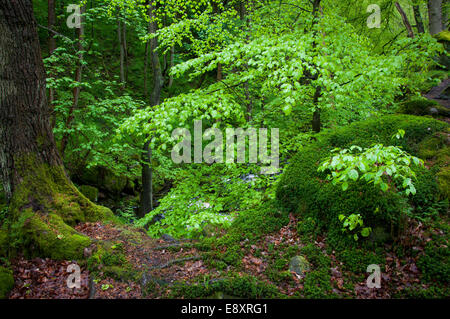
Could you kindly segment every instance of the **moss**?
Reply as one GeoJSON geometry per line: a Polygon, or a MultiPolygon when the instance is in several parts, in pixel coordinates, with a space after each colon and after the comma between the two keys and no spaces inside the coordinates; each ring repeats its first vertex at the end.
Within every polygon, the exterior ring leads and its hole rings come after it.
{"type": "Polygon", "coordinates": [[[8,222],[10,229],[9,239],[12,243],[11,247],[15,250],[24,252],[26,256],[50,257],[54,259],[77,259],[82,258],[84,248],[89,246],[91,242],[89,238],[78,233],[71,227],[81,222],[112,219],[113,215],[109,209],[95,205],[84,196],[78,190],[67,178],[61,166],[51,166],[40,163],[34,156],[30,155],[15,160],[16,170],[23,174],[21,183],[15,189],[9,210],[8,222]]]}
{"type": "Polygon", "coordinates": [[[426,137],[420,144],[419,142],[418,149],[419,147],[418,155],[419,157],[426,160],[431,159],[437,156],[438,152],[446,145],[446,138],[444,134],[437,134],[437,135],[426,137]]]}
{"type": "Polygon", "coordinates": [[[450,199],[450,167],[446,167],[441,169],[437,174],[439,189],[442,199],[450,199]]]}
{"type": "Polygon", "coordinates": [[[419,257],[417,264],[418,267],[421,271],[424,279],[428,282],[434,282],[447,285],[450,283],[450,251],[448,248],[448,235],[444,236],[434,235],[432,241],[428,242],[424,250],[424,254],[419,257]]]}
{"type": "Polygon", "coordinates": [[[450,31],[446,30],[443,31],[432,36],[434,37],[440,42],[450,42],[450,31]]]}
{"type": "Polygon", "coordinates": [[[88,270],[94,273],[102,273],[104,276],[113,278],[120,281],[135,280],[139,279],[139,272],[135,270],[127,260],[123,252],[123,248],[121,244],[110,242],[99,242],[95,251],[91,257],[87,261],[88,270]]]}
{"type": "Polygon", "coordinates": [[[367,266],[373,264],[379,265],[382,269],[382,267],[385,263],[385,257],[383,251],[368,251],[367,249],[353,248],[349,248],[340,250],[336,252],[336,256],[339,261],[342,262],[342,266],[344,270],[348,270],[356,274],[362,275],[366,273],[367,266]]]}
{"type": "Polygon", "coordinates": [[[104,174],[103,187],[104,188],[113,194],[119,194],[124,190],[127,185],[127,177],[123,176],[117,176],[112,173],[113,172],[107,171],[105,175],[104,174]]]}
{"type": "Polygon", "coordinates": [[[7,256],[8,246],[8,234],[7,230],[5,226],[1,227],[0,228],[0,257],[5,257],[7,256]]]}
{"type": "Polygon", "coordinates": [[[403,289],[396,293],[393,297],[396,298],[400,298],[423,299],[448,299],[450,296],[450,288],[445,286],[441,287],[442,286],[435,285],[428,287],[424,287],[421,285],[416,284],[414,286],[403,289]]]}
{"type": "Polygon", "coordinates": [[[65,223],[59,215],[51,214],[44,216],[35,213],[28,209],[23,211],[18,221],[12,225],[10,238],[13,240],[12,244],[13,248],[21,249],[24,254],[29,257],[45,256],[56,260],[79,259],[83,258],[84,249],[91,244],[91,240],[86,236],[80,234],[65,223]]]}
{"type": "MultiPolygon", "coordinates": [[[[333,243],[342,244],[342,238],[341,225],[338,219],[339,214],[348,215],[354,213],[360,213],[366,225],[372,227],[383,227],[387,231],[394,233],[402,227],[402,221],[408,204],[399,193],[391,192],[383,193],[373,185],[360,181],[352,184],[344,193],[339,186],[335,186],[326,180],[326,173],[317,172],[318,164],[329,155],[331,150],[337,147],[347,148],[353,145],[368,147],[375,143],[400,146],[406,151],[414,155],[418,154],[420,142],[438,132],[445,130],[448,124],[429,118],[404,115],[391,115],[354,123],[349,126],[333,130],[326,130],[316,136],[316,140],[307,145],[292,159],[292,163],[285,171],[278,185],[276,194],[279,205],[287,211],[301,215],[305,222],[309,216],[316,222],[317,231],[322,230],[328,230],[333,243]],[[392,135],[399,129],[403,129],[406,133],[405,138],[401,140],[393,140],[392,135]]],[[[428,169],[417,169],[418,182],[417,186],[418,194],[412,197],[409,204],[419,206],[431,205],[436,200],[437,188],[435,177],[428,169]]],[[[299,231],[304,232],[312,232],[306,226],[301,225],[299,231]]],[[[350,241],[344,242],[351,246],[355,244],[350,241]]]]}
{"type": "Polygon", "coordinates": [[[411,99],[401,103],[398,108],[397,112],[403,114],[416,115],[423,116],[428,115],[450,117],[450,111],[435,101],[428,99],[420,97],[412,97],[411,99]]]}
{"type": "Polygon", "coordinates": [[[321,268],[322,269],[312,271],[307,274],[304,281],[304,286],[303,293],[304,297],[308,298],[321,299],[326,299],[335,298],[338,296],[332,292],[331,279],[331,274],[327,269],[321,268]]]}
{"type": "Polygon", "coordinates": [[[0,266],[0,299],[5,299],[14,286],[14,282],[13,273],[12,271],[4,267],[0,266]]]}
{"type": "Polygon", "coordinates": [[[80,192],[87,197],[90,201],[95,202],[97,202],[99,192],[97,188],[92,186],[87,185],[83,185],[79,187],[80,192]]]}
{"type": "Polygon", "coordinates": [[[308,240],[312,240],[318,233],[318,226],[316,220],[310,217],[309,217],[297,223],[297,232],[302,239],[308,240]]]}
{"type": "Polygon", "coordinates": [[[259,281],[255,277],[246,275],[233,275],[231,278],[214,280],[199,279],[200,283],[191,285],[184,283],[177,283],[170,288],[171,292],[170,297],[175,298],[182,297],[187,299],[190,298],[203,298],[211,296],[218,292],[235,297],[252,299],[261,298],[278,298],[282,297],[277,289],[274,285],[259,281]]]}

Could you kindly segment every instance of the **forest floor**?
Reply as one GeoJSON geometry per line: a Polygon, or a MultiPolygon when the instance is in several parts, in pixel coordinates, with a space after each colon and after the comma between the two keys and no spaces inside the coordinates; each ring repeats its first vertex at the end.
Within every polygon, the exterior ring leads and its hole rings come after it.
{"type": "MultiPolygon", "coordinates": [[[[17,258],[11,261],[15,280],[15,286],[10,295],[10,299],[34,298],[71,299],[162,298],[170,297],[172,285],[178,281],[188,285],[208,278],[209,282],[223,279],[231,269],[224,272],[207,265],[202,256],[203,252],[194,247],[195,242],[176,242],[150,238],[142,231],[133,230],[133,239],[130,239],[128,226],[117,227],[111,224],[87,223],[76,226],[77,231],[89,236],[93,241],[108,241],[121,246],[126,260],[139,275],[139,279],[127,280],[114,279],[100,272],[90,273],[85,266],[81,266],[81,288],[67,288],[68,273],[66,268],[74,261],[60,261],[38,258],[27,260],[23,258],[17,258]],[[147,289],[152,282],[151,289],[147,289]]],[[[386,263],[382,273],[383,286],[379,289],[371,289],[367,287],[365,280],[355,280],[355,274],[343,270],[343,263],[336,258],[333,251],[327,255],[326,239],[319,237],[312,243],[331,259],[331,283],[333,294],[339,298],[391,298],[398,292],[420,283],[420,273],[416,265],[416,258],[397,256],[387,244],[385,248],[387,252],[386,263]]],[[[244,256],[239,267],[227,266],[240,275],[248,275],[256,277],[260,282],[275,285],[281,294],[287,297],[296,297],[304,288],[304,278],[291,271],[289,278],[273,283],[267,276],[268,261],[276,255],[281,255],[285,246],[304,246],[296,231],[297,219],[291,215],[289,224],[279,230],[250,245],[250,249],[243,240],[241,247],[244,256]]],[[[407,234],[408,242],[402,243],[418,251],[423,251],[425,243],[431,240],[431,234],[425,230],[421,223],[410,224],[407,234]]],[[[425,289],[426,285],[420,284],[425,289]]]]}

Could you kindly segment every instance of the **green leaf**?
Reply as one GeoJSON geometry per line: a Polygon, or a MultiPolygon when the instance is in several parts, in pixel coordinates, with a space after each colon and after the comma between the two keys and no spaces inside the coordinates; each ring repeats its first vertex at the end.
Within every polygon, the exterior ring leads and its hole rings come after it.
{"type": "Polygon", "coordinates": [[[363,237],[367,237],[369,236],[371,232],[371,228],[369,227],[365,227],[367,228],[363,228],[361,232],[361,234],[363,237]]]}
{"type": "Polygon", "coordinates": [[[349,186],[348,182],[344,182],[342,185],[342,190],[345,191],[347,190],[349,186]]]}
{"type": "Polygon", "coordinates": [[[350,170],[348,174],[349,178],[353,180],[354,181],[356,181],[357,180],[359,176],[358,172],[354,169],[353,169],[351,170],[350,170]]]}

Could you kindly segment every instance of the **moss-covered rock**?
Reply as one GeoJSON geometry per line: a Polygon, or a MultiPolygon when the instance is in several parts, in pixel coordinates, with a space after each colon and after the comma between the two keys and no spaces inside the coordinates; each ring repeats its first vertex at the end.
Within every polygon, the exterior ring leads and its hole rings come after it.
{"type": "Polygon", "coordinates": [[[295,256],[290,260],[289,267],[289,271],[293,272],[299,275],[303,275],[310,270],[310,264],[304,256],[295,256]]]}
{"type": "Polygon", "coordinates": [[[97,202],[98,198],[99,190],[95,187],[87,185],[83,185],[79,187],[80,192],[87,197],[90,201],[95,202],[97,202]]]}
{"type": "Polygon", "coordinates": [[[441,32],[434,35],[433,37],[434,37],[440,42],[450,42],[450,32],[449,30],[445,30],[441,32]]]}
{"type": "Polygon", "coordinates": [[[437,177],[439,188],[440,193],[442,199],[450,199],[450,167],[447,166],[443,168],[437,173],[437,177]]]}
{"type": "Polygon", "coordinates": [[[0,266],[0,299],[5,299],[14,286],[14,282],[13,273],[11,270],[4,267],[0,266]]]}
{"type": "Polygon", "coordinates": [[[414,97],[409,100],[401,103],[398,108],[397,112],[401,114],[405,114],[423,116],[428,115],[437,116],[441,116],[450,117],[450,110],[442,106],[438,103],[432,100],[420,97],[414,97]]]}
{"type": "Polygon", "coordinates": [[[108,170],[104,176],[103,183],[103,187],[108,191],[113,194],[119,194],[126,188],[128,179],[124,176],[117,176],[110,172],[108,170]]]}
{"type": "MultiPolygon", "coordinates": [[[[307,145],[292,159],[292,163],[285,171],[278,186],[276,195],[279,203],[285,210],[299,214],[305,218],[312,217],[322,229],[331,230],[332,234],[342,237],[341,224],[338,219],[339,214],[349,215],[355,213],[361,214],[365,225],[373,227],[380,226],[391,232],[401,226],[402,214],[406,208],[407,203],[400,195],[394,192],[388,192],[384,193],[374,186],[363,181],[359,181],[351,185],[344,193],[339,186],[335,186],[326,180],[326,173],[317,172],[318,164],[330,155],[330,151],[336,147],[347,148],[353,145],[368,147],[375,143],[401,146],[406,151],[417,156],[422,141],[428,137],[445,130],[448,125],[443,122],[428,118],[404,115],[391,115],[354,123],[349,126],[333,130],[324,131],[316,136],[316,140],[307,145]],[[405,138],[401,140],[393,140],[392,135],[396,133],[398,129],[406,130],[405,138]]],[[[436,200],[438,192],[435,178],[429,170],[422,169],[417,172],[419,182],[417,186],[418,194],[412,197],[411,201],[416,201],[416,205],[427,205],[436,200]]]]}

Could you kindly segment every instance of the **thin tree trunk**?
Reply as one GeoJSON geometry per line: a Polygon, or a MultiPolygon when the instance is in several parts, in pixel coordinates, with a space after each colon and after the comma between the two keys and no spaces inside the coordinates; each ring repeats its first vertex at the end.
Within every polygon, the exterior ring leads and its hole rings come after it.
{"type": "Polygon", "coordinates": [[[430,34],[433,35],[439,33],[444,30],[443,16],[442,11],[443,1],[441,0],[428,0],[429,25],[430,34]]]}
{"type": "MultiPolygon", "coordinates": [[[[48,0],[48,28],[53,31],[56,23],[55,0],[48,0]]],[[[49,31],[48,38],[48,43],[49,55],[53,54],[56,48],[56,40],[54,36],[53,32],[49,31]]],[[[55,89],[51,88],[49,90],[49,100],[48,102],[51,110],[52,109],[53,111],[53,105],[55,98],[56,93],[55,89]]],[[[52,127],[56,126],[55,125],[55,116],[52,116],[52,127]]]]}
{"type": "Polygon", "coordinates": [[[425,29],[422,17],[420,11],[420,6],[418,5],[414,5],[413,8],[414,15],[416,23],[416,27],[418,31],[419,34],[421,34],[425,33],[425,29]]]}
{"type": "Polygon", "coordinates": [[[128,76],[129,62],[128,55],[127,36],[127,30],[126,21],[124,21],[122,31],[123,29],[123,48],[125,64],[125,83],[129,82],[128,81],[128,76]]]}
{"type": "MultiPolygon", "coordinates": [[[[246,3],[249,1],[241,1],[239,5],[239,10],[240,20],[242,21],[246,21],[246,25],[245,29],[243,26],[243,32],[247,33],[246,37],[246,41],[248,44],[250,40],[249,35],[250,30],[251,26],[251,22],[247,12],[246,3]]],[[[248,80],[243,84],[244,86],[244,91],[246,103],[246,117],[247,121],[251,121],[252,117],[253,101],[250,93],[248,80]]],[[[223,76],[222,75],[222,66],[220,65],[217,67],[220,68],[220,75],[219,72],[219,68],[218,71],[218,78],[223,76]]],[[[248,64],[245,63],[243,67],[248,68],[248,64]]]]}
{"type": "MultiPolygon", "coordinates": [[[[174,67],[175,51],[175,46],[173,46],[171,47],[170,56],[170,67],[169,72],[174,67]]],[[[171,88],[173,84],[174,79],[173,75],[170,75],[169,78],[168,88],[171,88]]]]}
{"type": "MultiPolygon", "coordinates": [[[[153,179],[152,181],[153,172],[151,164],[152,159],[151,140],[150,138],[145,144],[143,148],[142,181],[142,190],[138,215],[141,217],[153,210],[153,179]]],[[[157,38],[152,38],[150,41],[150,52],[153,75],[153,90],[150,103],[153,107],[160,103],[161,92],[163,87],[164,81],[163,77],[158,53],[156,49],[158,46],[157,38]]],[[[157,32],[157,23],[154,19],[154,8],[151,2],[149,5],[148,14],[150,18],[148,30],[151,35],[157,32]]]]}
{"type": "Polygon", "coordinates": [[[145,48],[144,67],[144,93],[145,99],[147,102],[148,98],[148,70],[149,52],[149,44],[150,46],[149,39],[146,43],[145,48]]]}
{"type": "MultiPolygon", "coordinates": [[[[79,83],[73,90],[73,103],[70,109],[69,108],[69,113],[65,123],[66,130],[70,129],[72,125],[74,118],[74,112],[79,106],[79,101],[81,89],[80,85],[82,80],[84,55],[83,52],[84,49],[83,44],[85,31],[84,27],[83,18],[81,18],[80,28],[76,28],[76,32],[78,40],[77,48],[78,50],[78,64],[75,75],[75,81],[79,83]]],[[[64,159],[65,148],[66,149],[69,137],[69,133],[64,133],[63,137],[61,141],[61,155],[64,159]]],[[[80,7],[80,13],[83,14],[85,13],[85,6],[80,7]]]]}
{"type": "MultiPolygon", "coordinates": [[[[315,93],[314,95],[313,102],[315,106],[315,110],[313,114],[312,125],[313,131],[318,133],[321,129],[321,119],[320,108],[317,107],[322,91],[321,87],[316,87],[315,93]]],[[[314,0],[313,5],[313,12],[312,10],[313,18],[313,28],[316,23],[319,15],[320,7],[321,0],[314,0]]],[[[313,43],[313,47],[316,48],[317,46],[317,36],[315,33],[314,37],[315,39],[313,43]]],[[[316,74],[316,80],[317,78],[318,74],[317,76],[316,74]]]]}
{"type": "Polygon", "coordinates": [[[413,38],[414,38],[414,33],[410,23],[409,20],[400,4],[397,2],[396,1],[395,5],[402,18],[403,23],[408,33],[408,37],[413,38]]]}
{"type": "Polygon", "coordinates": [[[120,16],[119,14],[118,19],[118,29],[117,33],[118,35],[118,39],[120,51],[120,81],[122,85],[122,88],[126,87],[125,86],[125,71],[124,64],[125,56],[123,43],[122,36],[122,30],[120,16]]]}

